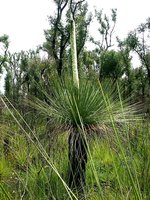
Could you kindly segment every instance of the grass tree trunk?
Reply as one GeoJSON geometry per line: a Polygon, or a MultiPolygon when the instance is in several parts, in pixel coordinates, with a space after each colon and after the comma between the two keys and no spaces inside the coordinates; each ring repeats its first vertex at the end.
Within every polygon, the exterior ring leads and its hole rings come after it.
{"type": "Polygon", "coordinates": [[[79,197],[81,197],[81,195],[83,200],[85,185],[86,172],[87,154],[87,149],[86,142],[85,138],[82,133],[80,133],[75,127],[74,130],[70,133],[68,141],[69,147],[69,162],[70,166],[69,179],[69,187],[73,189],[77,190],[79,197]]]}
{"type": "MultiPolygon", "coordinates": [[[[71,189],[75,189],[78,193],[78,198],[80,199],[84,199],[85,179],[86,172],[87,154],[86,142],[85,138],[83,134],[79,132],[77,127],[78,126],[74,127],[72,132],[70,133],[68,141],[68,148],[69,164],[70,168],[69,177],[69,186],[71,189]]],[[[75,22],[71,12],[71,52],[72,64],[73,82],[75,89],[79,89],[79,78],[78,74],[77,57],[76,39],[75,22]]]]}

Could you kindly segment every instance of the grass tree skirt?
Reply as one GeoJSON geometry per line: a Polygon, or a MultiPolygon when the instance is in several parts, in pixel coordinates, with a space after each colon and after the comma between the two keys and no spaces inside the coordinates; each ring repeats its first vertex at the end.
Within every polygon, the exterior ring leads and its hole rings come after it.
{"type": "Polygon", "coordinates": [[[68,145],[69,165],[69,187],[72,189],[77,191],[79,196],[84,196],[85,182],[86,169],[87,157],[87,149],[86,140],[84,134],[80,132],[75,128],[71,132],[68,139],[68,145]]]}

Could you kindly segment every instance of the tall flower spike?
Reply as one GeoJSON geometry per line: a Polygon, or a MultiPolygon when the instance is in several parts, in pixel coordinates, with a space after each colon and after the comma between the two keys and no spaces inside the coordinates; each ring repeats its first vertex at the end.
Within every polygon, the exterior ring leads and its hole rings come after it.
{"type": "Polygon", "coordinates": [[[73,18],[72,11],[70,15],[71,21],[71,53],[72,65],[73,81],[74,86],[79,89],[79,79],[78,72],[77,59],[77,55],[76,40],[76,35],[75,26],[75,22],[73,18]]]}

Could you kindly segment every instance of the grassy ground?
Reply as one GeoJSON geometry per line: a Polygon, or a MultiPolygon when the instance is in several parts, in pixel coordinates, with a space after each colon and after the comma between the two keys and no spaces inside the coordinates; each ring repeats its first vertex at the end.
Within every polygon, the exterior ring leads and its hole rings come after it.
{"type": "MultiPolygon", "coordinates": [[[[17,200],[21,199],[32,200],[42,200],[55,199],[60,200],[77,199],[67,187],[68,167],[67,138],[67,132],[63,133],[57,137],[47,136],[46,134],[45,125],[39,123],[39,127],[34,129],[34,133],[31,133],[27,128],[25,135],[20,126],[20,121],[18,126],[8,114],[7,114],[0,124],[0,200],[12,199],[17,200]],[[37,140],[31,135],[36,134],[37,140]],[[26,137],[29,133],[30,138],[26,137]]],[[[150,123],[146,121],[127,125],[123,128],[121,127],[118,129],[106,131],[99,135],[93,137],[92,135],[88,138],[89,150],[89,156],[86,173],[86,182],[85,195],[87,200],[97,200],[101,199],[112,200],[142,199],[149,200],[150,198],[150,134],[150,123]]]]}

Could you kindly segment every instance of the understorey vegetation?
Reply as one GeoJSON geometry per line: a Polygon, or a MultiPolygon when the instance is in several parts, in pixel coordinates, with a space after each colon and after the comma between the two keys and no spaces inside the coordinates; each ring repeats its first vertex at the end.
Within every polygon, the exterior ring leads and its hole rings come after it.
{"type": "Polygon", "coordinates": [[[35,200],[118,200],[149,200],[150,196],[150,124],[149,119],[150,109],[149,105],[150,99],[150,51],[148,43],[150,24],[149,18],[136,29],[130,32],[124,40],[116,39],[118,50],[113,50],[114,33],[117,17],[117,10],[112,8],[110,17],[103,13],[103,10],[95,10],[95,16],[88,12],[88,3],[84,0],[79,1],[71,0],[54,0],[56,11],[54,16],[49,16],[50,28],[44,31],[45,35],[45,42],[35,50],[23,51],[15,53],[9,53],[9,38],[6,34],[0,37],[1,52],[0,57],[0,73],[5,75],[5,88],[4,93],[0,95],[0,200],[14,199],[35,200]],[[99,25],[98,32],[100,38],[98,42],[88,31],[93,19],[97,20],[99,25]],[[140,65],[136,69],[132,65],[132,53],[139,55],[140,65]],[[86,49],[86,42],[90,42],[96,47],[92,50],[86,49]],[[41,52],[45,53],[45,57],[41,57],[41,52]]]}

